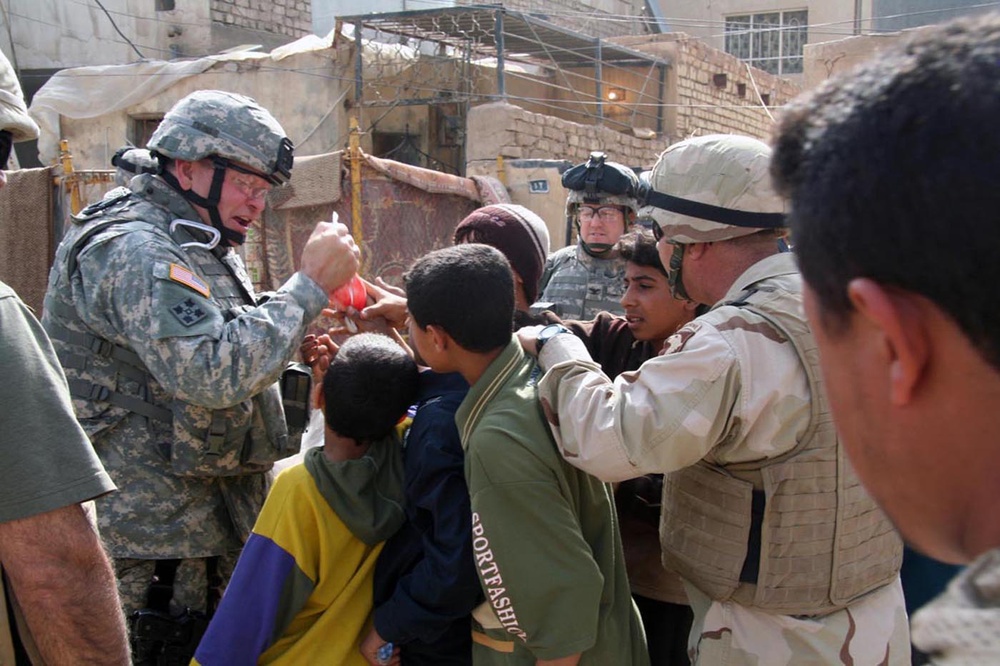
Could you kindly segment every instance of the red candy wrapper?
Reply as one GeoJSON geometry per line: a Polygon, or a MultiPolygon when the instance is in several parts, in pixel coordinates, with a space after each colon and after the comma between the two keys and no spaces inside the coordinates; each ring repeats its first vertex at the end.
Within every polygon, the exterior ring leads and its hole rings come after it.
{"type": "Polygon", "coordinates": [[[345,310],[350,306],[359,311],[366,307],[367,295],[364,285],[360,277],[355,275],[350,281],[335,290],[332,294],[332,298],[341,308],[345,310]]]}

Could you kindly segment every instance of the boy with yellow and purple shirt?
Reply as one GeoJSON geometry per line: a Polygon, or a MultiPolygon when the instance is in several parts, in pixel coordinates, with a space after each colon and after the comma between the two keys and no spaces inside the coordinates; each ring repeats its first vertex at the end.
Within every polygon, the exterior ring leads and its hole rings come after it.
{"type": "Polygon", "coordinates": [[[401,448],[395,428],[416,396],[418,377],[416,365],[407,352],[385,335],[361,334],[344,342],[323,379],[323,404],[326,425],[324,446],[308,450],[303,464],[289,468],[278,476],[238,562],[229,586],[196,652],[194,664],[293,664],[322,663],[363,666],[368,663],[358,649],[371,620],[373,568],[384,543],[404,521],[401,448]]]}

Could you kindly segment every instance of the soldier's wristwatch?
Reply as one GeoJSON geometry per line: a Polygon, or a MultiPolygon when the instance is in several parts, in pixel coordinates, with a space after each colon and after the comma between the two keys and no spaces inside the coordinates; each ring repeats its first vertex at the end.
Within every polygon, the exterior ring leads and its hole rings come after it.
{"type": "Polygon", "coordinates": [[[572,334],[571,330],[561,324],[550,324],[545,326],[540,330],[536,340],[536,353],[540,353],[545,343],[554,336],[562,334],[572,334]]]}

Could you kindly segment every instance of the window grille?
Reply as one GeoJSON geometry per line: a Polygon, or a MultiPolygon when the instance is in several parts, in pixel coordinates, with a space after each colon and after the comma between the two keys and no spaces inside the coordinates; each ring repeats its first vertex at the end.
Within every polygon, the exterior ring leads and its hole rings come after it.
{"type": "Polygon", "coordinates": [[[808,10],[797,10],[736,15],[725,17],[725,51],[758,68],[777,75],[798,74],[803,72],[803,48],[807,40],[808,10]]]}

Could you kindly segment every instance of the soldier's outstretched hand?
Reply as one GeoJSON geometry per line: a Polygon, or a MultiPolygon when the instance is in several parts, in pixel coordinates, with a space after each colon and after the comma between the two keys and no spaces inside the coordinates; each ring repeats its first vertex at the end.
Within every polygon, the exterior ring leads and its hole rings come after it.
{"type": "Polygon", "coordinates": [[[357,272],[359,265],[360,251],[348,229],[344,224],[337,222],[335,216],[333,222],[319,222],[307,242],[301,254],[300,270],[330,293],[350,280],[357,272]]]}

